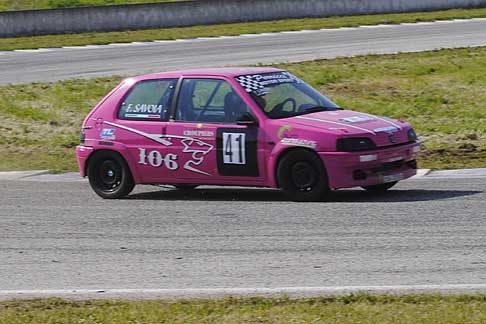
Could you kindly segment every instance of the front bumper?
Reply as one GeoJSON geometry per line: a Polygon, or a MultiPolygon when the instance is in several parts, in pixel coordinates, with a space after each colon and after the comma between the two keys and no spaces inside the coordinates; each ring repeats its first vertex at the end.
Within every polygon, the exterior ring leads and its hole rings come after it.
{"type": "Polygon", "coordinates": [[[416,161],[418,157],[420,149],[420,142],[363,152],[319,152],[327,171],[330,188],[336,189],[343,188],[348,188],[373,185],[402,180],[416,175],[417,164],[416,161]]]}
{"type": "Polygon", "coordinates": [[[80,145],[79,144],[76,148],[76,155],[81,177],[85,177],[86,175],[86,167],[85,169],[86,162],[91,153],[92,153],[94,149],[95,148],[86,146],[80,145]]]}

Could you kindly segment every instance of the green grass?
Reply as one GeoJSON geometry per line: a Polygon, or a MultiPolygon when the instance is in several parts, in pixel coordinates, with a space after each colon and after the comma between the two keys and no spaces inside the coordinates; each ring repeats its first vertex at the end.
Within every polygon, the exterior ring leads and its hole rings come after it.
{"type": "Polygon", "coordinates": [[[467,10],[461,9],[442,11],[398,14],[391,14],[319,18],[293,19],[260,22],[228,24],[177,28],[153,29],[132,31],[62,35],[53,35],[29,37],[7,38],[0,38],[0,50],[7,50],[41,48],[49,48],[67,46],[78,46],[92,44],[100,44],[119,43],[139,41],[166,40],[205,37],[236,35],[250,33],[276,32],[309,29],[347,27],[363,25],[389,24],[418,22],[423,21],[444,20],[460,18],[469,18],[486,17],[486,8],[481,9],[471,9],[467,10]]]}
{"type": "Polygon", "coordinates": [[[95,6],[112,5],[130,4],[139,3],[158,2],[162,2],[181,1],[179,0],[0,0],[0,11],[15,10],[38,9],[64,8],[69,7],[95,6]]]}
{"type": "MultiPolygon", "coordinates": [[[[437,169],[486,167],[486,90],[486,48],[432,51],[428,52],[375,56],[377,55],[279,65],[302,78],[345,108],[407,120],[413,124],[424,143],[424,151],[420,167],[437,169]]],[[[0,170],[27,169],[49,169],[55,171],[76,170],[74,147],[78,142],[79,130],[84,117],[95,104],[119,82],[119,77],[89,80],[77,80],[25,85],[15,85],[0,87],[0,117],[2,121],[0,127],[0,170]]]]}
{"type": "Polygon", "coordinates": [[[306,299],[272,298],[230,298],[211,300],[145,301],[71,301],[57,299],[43,299],[27,301],[9,301],[0,303],[0,323],[5,324],[72,324],[76,323],[91,324],[132,324],[179,323],[190,324],[245,323],[249,324],[282,323],[388,324],[473,324],[486,322],[486,295],[460,295],[456,296],[424,295],[393,296],[389,295],[352,295],[343,297],[326,297],[306,299]]]}
{"type": "Polygon", "coordinates": [[[49,83],[37,83],[28,85],[8,86],[0,87],[0,100],[4,103],[0,107],[0,115],[3,120],[0,126],[0,170],[47,169],[54,171],[67,171],[76,169],[74,148],[79,142],[79,132],[81,124],[85,116],[93,106],[117,84],[119,78],[102,78],[91,80],[78,80],[49,83]]]}

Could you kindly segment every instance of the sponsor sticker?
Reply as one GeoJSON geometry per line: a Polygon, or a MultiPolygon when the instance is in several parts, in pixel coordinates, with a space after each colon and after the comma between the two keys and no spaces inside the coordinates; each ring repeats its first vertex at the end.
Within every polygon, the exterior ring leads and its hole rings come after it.
{"type": "Polygon", "coordinates": [[[386,126],[388,127],[377,128],[373,130],[373,131],[377,133],[380,132],[393,133],[398,131],[398,128],[393,126],[386,126]]]}
{"type": "MultiPolygon", "coordinates": [[[[292,131],[292,127],[288,125],[284,125],[280,127],[277,134],[279,139],[281,139],[283,138],[285,133],[290,132],[292,131]]],[[[287,136],[289,136],[288,134],[287,136]]]]}
{"type": "Polygon", "coordinates": [[[342,118],[341,121],[342,121],[350,123],[357,123],[361,122],[374,120],[375,119],[370,117],[364,116],[350,116],[352,117],[342,118]]]}
{"type": "Polygon", "coordinates": [[[209,130],[202,130],[198,129],[196,130],[184,130],[183,134],[185,135],[183,136],[196,137],[214,137],[215,135],[213,131],[209,130]]]}
{"type": "Polygon", "coordinates": [[[291,138],[284,138],[280,140],[283,145],[298,146],[305,147],[314,149],[318,146],[317,145],[316,141],[307,140],[303,139],[291,138]]]}
{"type": "Polygon", "coordinates": [[[126,113],[134,113],[153,114],[161,114],[163,109],[163,105],[149,104],[128,104],[126,108],[126,113]]]}
{"type": "Polygon", "coordinates": [[[161,115],[142,114],[141,114],[125,114],[125,117],[130,118],[142,118],[147,119],[145,118],[152,119],[160,119],[161,117],[161,115]]]}
{"type": "Polygon", "coordinates": [[[114,140],[116,138],[115,135],[115,130],[110,128],[104,128],[100,134],[100,137],[105,140],[114,140]]]}
{"type": "Polygon", "coordinates": [[[246,75],[237,77],[236,79],[243,88],[249,93],[254,92],[256,95],[261,96],[266,94],[270,91],[269,86],[276,85],[284,83],[299,83],[303,82],[300,79],[288,72],[278,72],[274,73],[246,75]]]}
{"type": "Polygon", "coordinates": [[[190,153],[192,158],[185,163],[183,168],[190,171],[210,176],[210,174],[206,172],[199,169],[198,167],[204,163],[204,160],[207,154],[213,149],[213,145],[210,144],[197,139],[191,138],[187,138],[180,140],[184,147],[183,153],[190,153]]]}

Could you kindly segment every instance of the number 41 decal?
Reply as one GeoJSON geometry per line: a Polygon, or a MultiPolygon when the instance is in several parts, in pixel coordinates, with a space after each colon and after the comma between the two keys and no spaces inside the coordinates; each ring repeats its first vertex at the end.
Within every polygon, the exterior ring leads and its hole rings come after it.
{"type": "Polygon", "coordinates": [[[223,160],[224,164],[246,164],[245,151],[245,133],[230,133],[222,132],[223,146],[223,160]]]}

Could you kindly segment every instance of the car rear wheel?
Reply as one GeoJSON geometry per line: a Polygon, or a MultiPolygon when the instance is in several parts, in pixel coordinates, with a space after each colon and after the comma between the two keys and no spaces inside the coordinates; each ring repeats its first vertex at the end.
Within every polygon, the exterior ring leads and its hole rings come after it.
{"type": "Polygon", "coordinates": [[[321,201],[329,190],[327,176],[325,169],[320,158],[310,151],[300,150],[294,150],[286,154],[280,161],[277,170],[277,178],[280,188],[282,188],[284,193],[290,200],[297,201],[321,201]]]}
{"type": "Polygon", "coordinates": [[[101,197],[107,199],[114,199],[121,198],[129,194],[134,188],[135,184],[129,168],[126,162],[119,154],[111,152],[101,151],[93,154],[95,154],[90,160],[88,167],[88,176],[89,182],[93,190],[101,197]]]}
{"type": "Polygon", "coordinates": [[[384,192],[396,185],[398,182],[396,182],[398,181],[392,182],[374,185],[366,186],[361,187],[366,190],[366,191],[380,193],[380,192],[384,192]]]}

